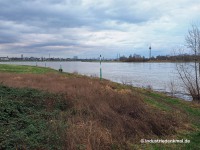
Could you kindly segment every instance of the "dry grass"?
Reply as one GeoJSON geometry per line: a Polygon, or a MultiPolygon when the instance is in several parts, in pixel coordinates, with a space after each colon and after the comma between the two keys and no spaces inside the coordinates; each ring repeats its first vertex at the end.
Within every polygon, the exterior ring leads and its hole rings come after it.
{"type": "MultiPolygon", "coordinates": [[[[179,120],[171,114],[163,112],[160,110],[156,110],[152,109],[144,102],[142,97],[137,93],[131,90],[121,89],[117,89],[117,86],[108,81],[104,81],[100,82],[99,80],[85,77],[77,77],[75,78],[57,74],[43,74],[39,75],[27,74],[0,73],[0,82],[11,87],[28,87],[55,93],[63,94],[70,105],[70,108],[68,112],[63,112],[61,119],[65,119],[69,125],[65,132],[65,146],[69,149],[86,149],[88,150],[93,149],[97,150],[114,148],[117,149],[129,149],[129,143],[139,143],[141,138],[154,138],[152,137],[171,135],[175,133],[180,124],[179,120]]],[[[49,107],[52,104],[48,103],[49,107]]]]}

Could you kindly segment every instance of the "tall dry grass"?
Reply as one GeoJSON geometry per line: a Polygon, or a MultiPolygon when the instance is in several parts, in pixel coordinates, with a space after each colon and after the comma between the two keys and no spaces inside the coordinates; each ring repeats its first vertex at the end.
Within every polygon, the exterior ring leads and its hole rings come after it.
{"type": "MultiPolygon", "coordinates": [[[[79,149],[83,148],[88,150],[93,149],[97,150],[114,148],[119,149],[129,149],[129,144],[134,142],[139,143],[141,138],[150,138],[160,136],[169,135],[177,131],[175,130],[179,125],[177,118],[158,110],[154,110],[144,103],[142,97],[136,92],[126,89],[117,90],[117,87],[108,81],[100,81],[96,79],[92,79],[85,77],[69,77],[57,74],[45,74],[41,75],[25,74],[18,74],[0,73],[0,82],[6,85],[14,87],[28,87],[55,93],[63,94],[70,105],[68,112],[63,112],[60,119],[64,119],[68,124],[68,128],[66,128],[64,138],[66,149],[79,149]]],[[[51,101],[47,105],[51,108],[51,101]]]]}

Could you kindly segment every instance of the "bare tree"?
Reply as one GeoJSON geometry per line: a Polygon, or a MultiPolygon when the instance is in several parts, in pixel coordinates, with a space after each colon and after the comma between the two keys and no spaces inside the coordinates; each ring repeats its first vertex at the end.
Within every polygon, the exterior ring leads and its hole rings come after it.
{"type": "Polygon", "coordinates": [[[200,61],[198,60],[200,53],[200,31],[197,25],[192,25],[192,28],[188,30],[188,33],[186,37],[185,38],[186,42],[186,46],[191,50],[193,55],[194,55],[194,63],[179,63],[177,66],[178,73],[186,88],[189,93],[192,97],[194,101],[200,102],[200,61]]]}

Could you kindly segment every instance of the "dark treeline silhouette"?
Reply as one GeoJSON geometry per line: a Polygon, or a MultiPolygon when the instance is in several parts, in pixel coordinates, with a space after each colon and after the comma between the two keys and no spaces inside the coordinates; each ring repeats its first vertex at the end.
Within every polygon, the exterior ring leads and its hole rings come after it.
{"type": "Polygon", "coordinates": [[[178,61],[191,62],[196,60],[200,60],[200,56],[191,55],[187,54],[179,54],[181,55],[171,56],[158,56],[157,55],[156,60],[161,60],[174,61],[178,61]]]}
{"type": "Polygon", "coordinates": [[[126,62],[140,62],[155,61],[164,61],[173,62],[177,61],[184,62],[191,62],[196,60],[200,60],[200,56],[191,55],[187,54],[183,54],[172,56],[168,55],[162,56],[160,55],[155,57],[147,58],[143,57],[145,56],[139,56],[141,55],[133,54],[135,55],[131,55],[128,57],[123,56],[118,59],[119,61],[126,62]]]}
{"type": "Polygon", "coordinates": [[[150,60],[148,59],[143,56],[143,57],[139,55],[135,54],[133,55],[131,55],[128,57],[123,56],[119,58],[119,61],[126,62],[144,62],[150,60]]]}

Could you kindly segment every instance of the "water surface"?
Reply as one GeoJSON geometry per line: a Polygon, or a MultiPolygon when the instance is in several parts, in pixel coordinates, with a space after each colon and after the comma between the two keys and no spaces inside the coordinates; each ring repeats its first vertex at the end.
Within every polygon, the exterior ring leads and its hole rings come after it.
{"type": "MultiPolygon", "coordinates": [[[[183,98],[187,100],[191,100],[191,97],[189,97],[181,86],[181,82],[182,83],[177,74],[176,68],[176,64],[174,63],[133,63],[111,62],[106,62],[101,64],[102,68],[103,79],[104,78],[115,82],[121,83],[128,84],[139,87],[149,87],[157,91],[167,92],[167,93],[171,92],[172,87],[170,83],[174,83],[173,88],[177,91],[176,96],[183,98]]],[[[83,75],[99,77],[100,73],[100,64],[97,62],[80,62],[77,61],[73,62],[1,62],[1,63],[25,65],[40,66],[45,67],[50,67],[57,70],[61,67],[62,67],[63,71],[66,72],[72,73],[76,72],[83,75]]]]}

